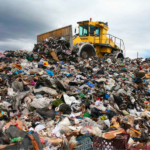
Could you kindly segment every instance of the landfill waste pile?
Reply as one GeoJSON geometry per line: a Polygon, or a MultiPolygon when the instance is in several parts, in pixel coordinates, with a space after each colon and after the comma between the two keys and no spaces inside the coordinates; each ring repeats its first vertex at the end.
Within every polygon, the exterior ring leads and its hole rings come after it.
{"type": "Polygon", "coordinates": [[[150,58],[144,59],[141,58],[133,59],[128,58],[112,60],[108,57],[102,58],[95,57],[84,60],[77,56],[75,47],[72,51],[68,50],[70,46],[68,42],[62,38],[55,40],[51,38],[46,41],[35,45],[32,52],[26,51],[7,51],[0,54],[0,142],[0,149],[7,150],[25,150],[29,149],[38,150],[90,150],[94,149],[99,150],[105,149],[109,150],[122,149],[149,149],[150,117],[150,58]]]}

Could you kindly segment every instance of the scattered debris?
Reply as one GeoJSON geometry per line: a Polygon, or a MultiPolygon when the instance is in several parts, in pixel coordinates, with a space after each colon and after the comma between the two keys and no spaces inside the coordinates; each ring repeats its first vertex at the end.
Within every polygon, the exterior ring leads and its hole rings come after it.
{"type": "Polygon", "coordinates": [[[80,58],[76,55],[76,50],[70,51],[69,44],[65,38],[57,39],[50,38],[41,44],[36,44],[32,52],[26,51],[8,51],[0,55],[0,115],[0,127],[1,131],[0,140],[0,149],[21,149],[52,150],[56,149],[67,150],[72,149],[76,150],[83,149],[87,150],[98,149],[117,149],[148,148],[150,128],[150,81],[149,58],[144,60],[140,58],[139,59],[121,58],[112,62],[108,55],[103,58],[94,57],[84,60],[80,58]]]}

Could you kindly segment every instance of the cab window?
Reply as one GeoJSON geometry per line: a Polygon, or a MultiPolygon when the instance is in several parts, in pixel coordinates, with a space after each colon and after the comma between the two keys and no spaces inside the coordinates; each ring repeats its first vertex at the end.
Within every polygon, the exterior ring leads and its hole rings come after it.
{"type": "Polygon", "coordinates": [[[96,27],[95,34],[95,36],[100,36],[100,28],[96,27]]]}
{"type": "Polygon", "coordinates": [[[90,25],[90,35],[93,36],[94,36],[94,31],[95,27],[96,26],[90,25]]]}
{"type": "Polygon", "coordinates": [[[90,34],[91,36],[100,36],[100,28],[96,27],[92,25],[90,25],[90,34]],[[94,31],[95,31],[95,35],[94,35],[94,31]]]}
{"type": "Polygon", "coordinates": [[[88,25],[82,25],[80,26],[79,27],[79,36],[88,36],[88,25]]]}

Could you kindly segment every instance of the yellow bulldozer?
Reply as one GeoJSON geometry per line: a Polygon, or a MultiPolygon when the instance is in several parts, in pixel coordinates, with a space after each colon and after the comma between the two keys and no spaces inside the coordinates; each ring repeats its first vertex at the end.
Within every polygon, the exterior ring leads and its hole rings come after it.
{"type": "Polygon", "coordinates": [[[75,47],[77,50],[77,54],[81,57],[85,59],[92,57],[93,57],[96,55],[100,57],[108,56],[113,58],[114,59],[120,58],[124,58],[125,54],[125,46],[123,40],[112,35],[107,33],[108,30],[108,28],[109,30],[107,21],[106,23],[99,21],[93,22],[92,19],[85,21],[77,22],[79,26],[78,28],[79,32],[77,34],[75,28],[75,34],[73,37],[72,30],[72,25],[71,25],[61,28],[48,32],[41,34],[37,36],[37,43],[42,42],[46,39],[50,37],[56,38],[63,37],[64,37],[69,40],[71,47],[72,50],[75,47]]]}

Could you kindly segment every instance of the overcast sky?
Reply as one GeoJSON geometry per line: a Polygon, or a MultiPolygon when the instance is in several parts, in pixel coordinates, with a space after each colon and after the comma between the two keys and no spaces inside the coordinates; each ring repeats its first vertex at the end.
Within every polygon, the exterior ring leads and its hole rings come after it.
{"type": "Polygon", "coordinates": [[[10,50],[23,49],[32,50],[33,46],[36,41],[37,35],[48,31],[72,24],[74,29],[77,25],[76,22],[85,20],[89,20],[91,17],[93,21],[99,21],[108,22],[109,28],[108,34],[109,33],[118,37],[124,40],[125,45],[126,49],[126,56],[134,58],[139,51],[139,56],[144,57],[150,56],[149,51],[150,53],[150,0],[87,0],[27,0],[0,0],[0,51],[5,50],[12,49],[10,50]]]}

